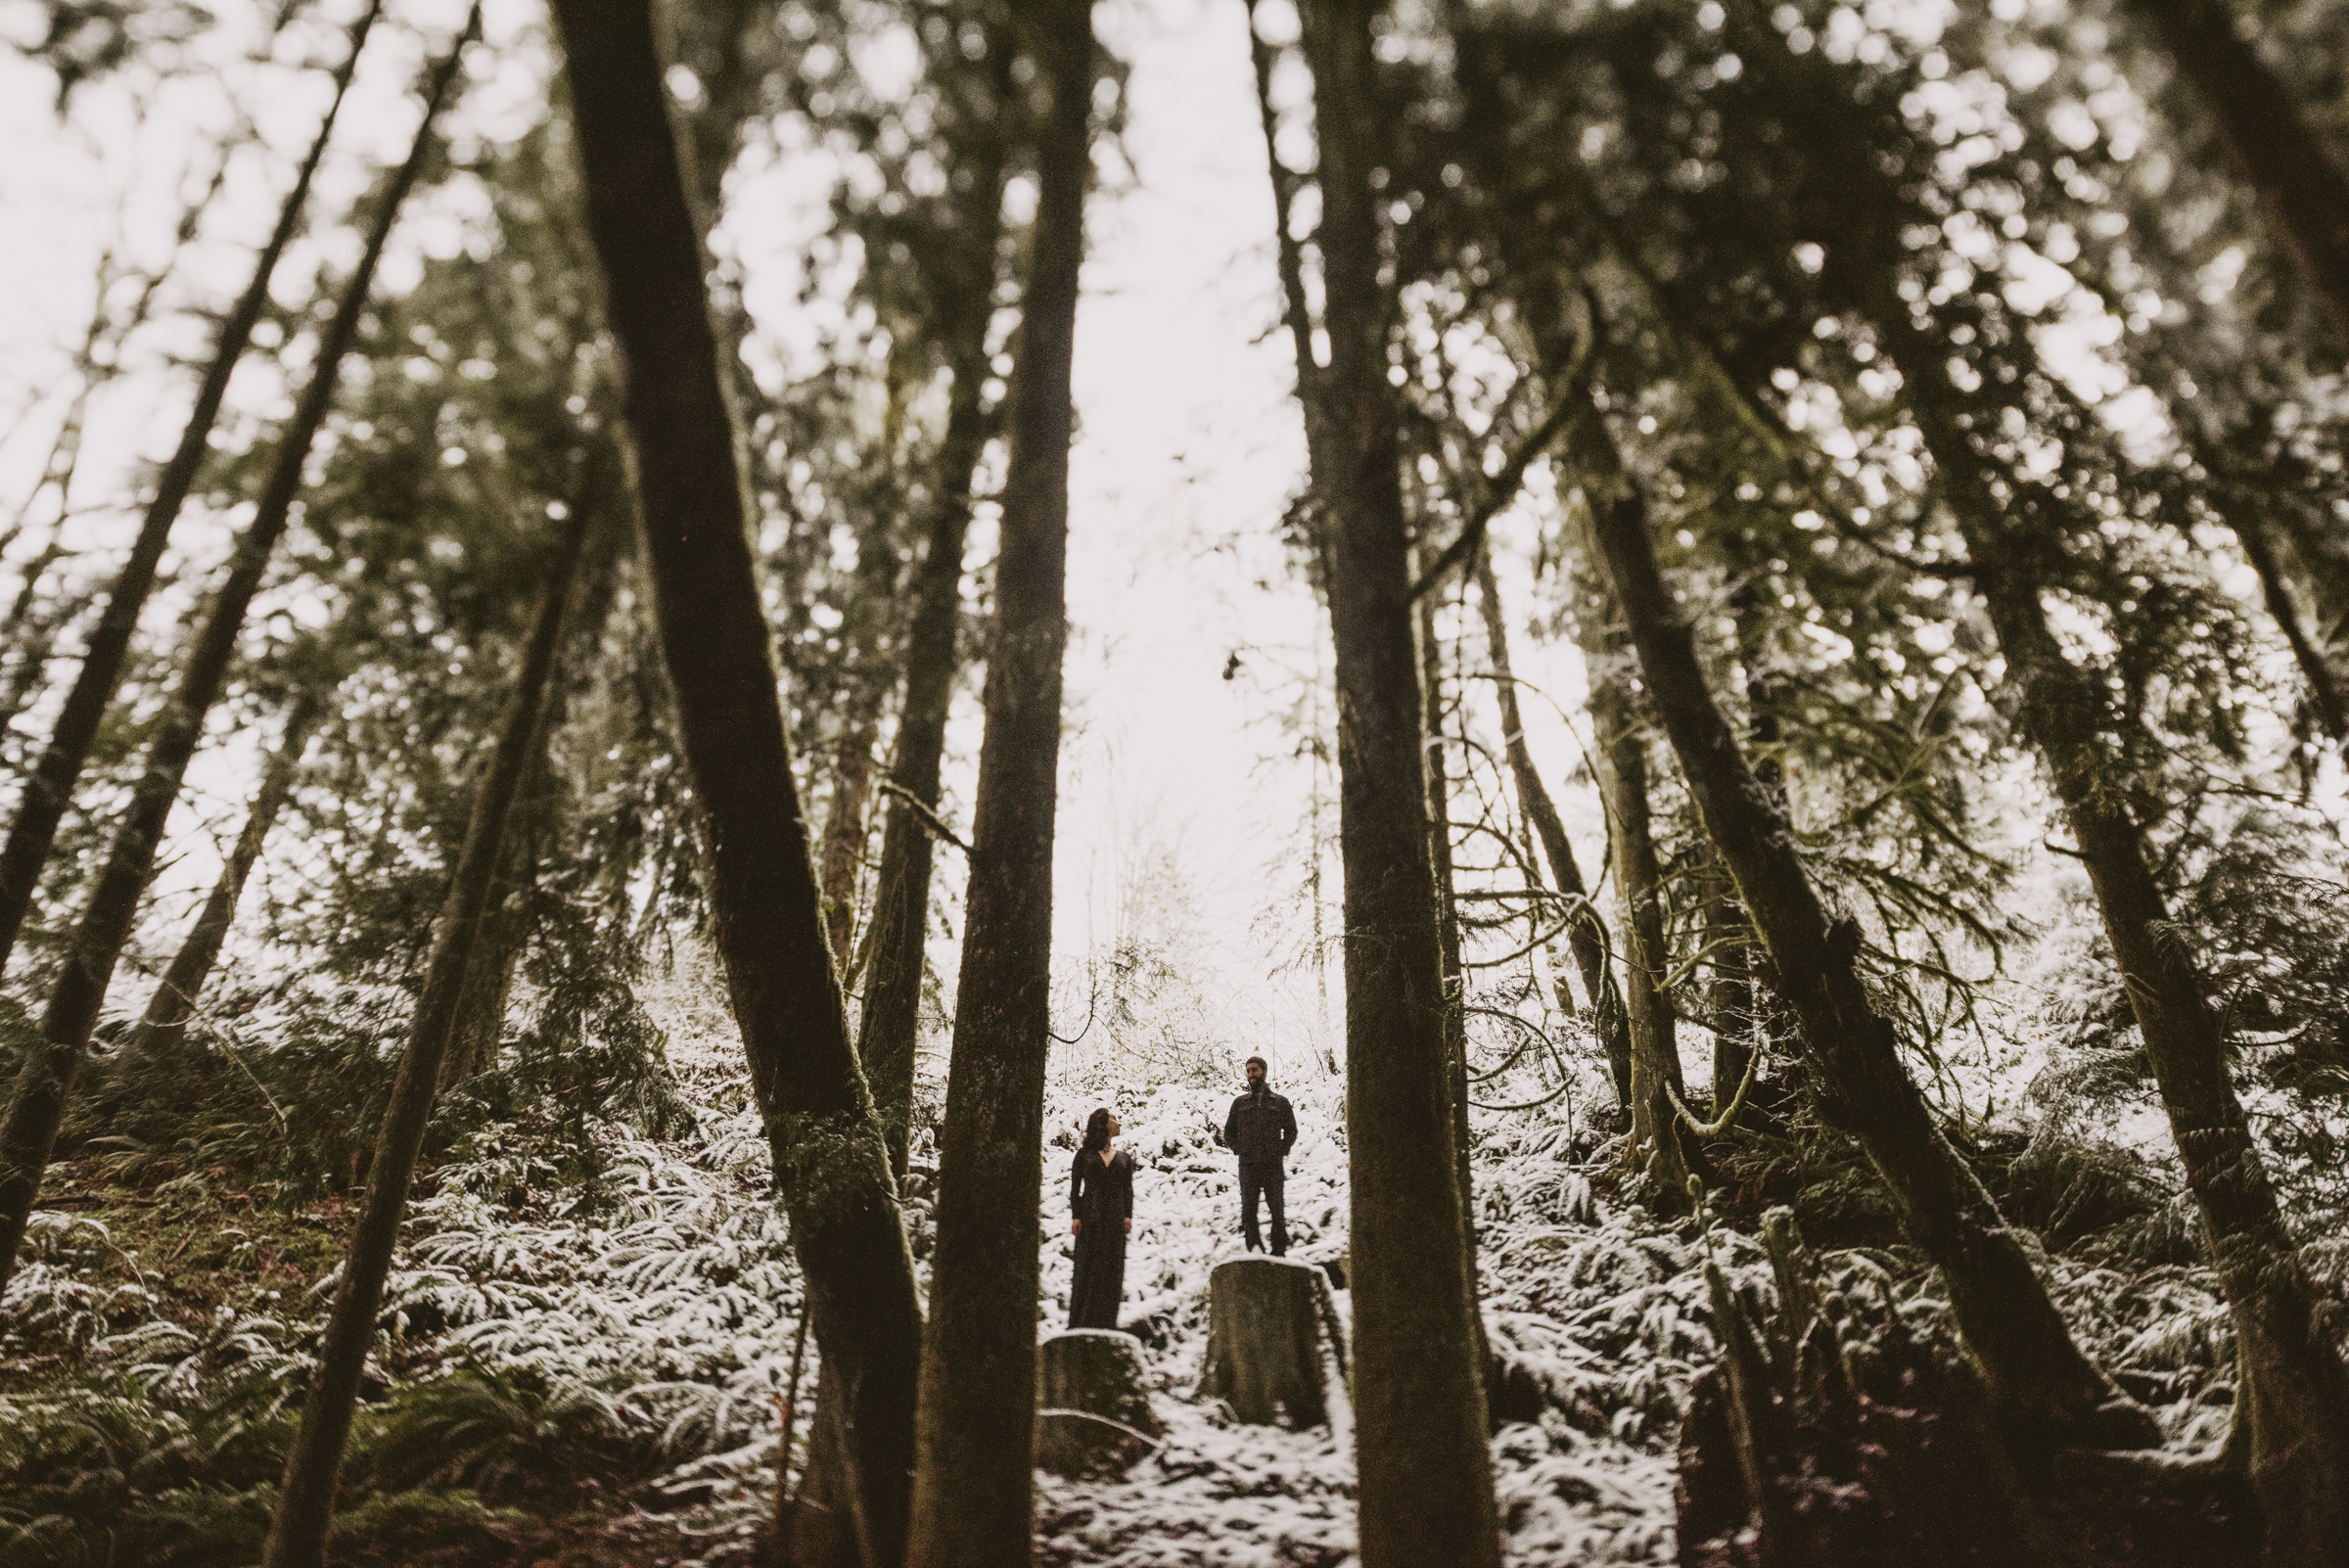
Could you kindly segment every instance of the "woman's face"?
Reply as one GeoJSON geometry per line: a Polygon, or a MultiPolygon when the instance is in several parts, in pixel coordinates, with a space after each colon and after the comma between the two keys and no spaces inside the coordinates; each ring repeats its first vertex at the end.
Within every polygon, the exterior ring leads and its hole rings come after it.
{"type": "Polygon", "coordinates": [[[1108,1135],[1113,1141],[1120,1134],[1122,1128],[1119,1120],[1114,1114],[1109,1118],[1107,1126],[1108,1135]]]}

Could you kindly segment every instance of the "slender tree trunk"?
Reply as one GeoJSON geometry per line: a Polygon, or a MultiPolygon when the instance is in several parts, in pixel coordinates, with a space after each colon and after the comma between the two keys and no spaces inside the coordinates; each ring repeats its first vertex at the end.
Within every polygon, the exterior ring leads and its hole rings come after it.
{"type": "Polygon", "coordinates": [[[1871,1007],[1855,963],[1859,931],[1848,917],[1830,921],[1794,851],[1783,810],[1749,767],[1704,682],[1691,635],[1656,565],[1642,494],[1622,468],[1595,406],[1577,423],[1575,447],[1586,472],[1612,480],[1617,502],[1591,510],[1591,530],[1638,654],[1649,697],[1679,758],[1710,836],[1733,877],[1796,1018],[1811,1087],[1822,1117],[1857,1140],[1884,1180],[1909,1236],[1946,1273],[1955,1316],[2007,1432],[2029,1445],[2143,1446],[2158,1440],[2153,1423],[2077,1348],[2022,1246],[1972,1171],[1952,1149],[1902,1061],[1894,1027],[1871,1007]]]}
{"type": "Polygon", "coordinates": [[[459,1004],[456,1026],[441,1067],[440,1085],[443,1089],[465,1082],[497,1057],[515,976],[533,930],[530,902],[537,868],[571,796],[553,769],[553,741],[567,723],[573,693],[599,656],[601,639],[618,592],[622,521],[614,514],[624,502],[617,450],[599,447],[588,463],[612,462],[613,470],[594,469],[581,481],[585,493],[573,499],[576,510],[594,511],[580,605],[572,622],[570,650],[554,681],[530,743],[530,761],[521,786],[459,1004]]]}
{"type": "Polygon", "coordinates": [[[132,1056],[154,1059],[177,1055],[184,1042],[187,1026],[231,928],[245,885],[280,810],[292,795],[304,749],[328,702],[324,693],[306,692],[287,717],[278,748],[268,761],[243,828],[210,894],[154,993],[125,1050],[132,1056]]]}
{"type": "Polygon", "coordinates": [[[2228,0],[2131,0],[2136,10],[2147,21],[2210,115],[2236,172],[2258,197],[2277,241],[2292,254],[2342,335],[2349,338],[2349,176],[2296,108],[2289,94],[2241,34],[2236,7],[2228,0]]]}
{"type": "Polygon", "coordinates": [[[1468,1276],[1447,1092],[1442,956],[1428,836],[1396,398],[1387,377],[1388,300],[1379,280],[1380,242],[1371,173],[1378,155],[1369,0],[1316,0],[1303,8],[1305,51],[1314,81],[1329,366],[1317,380],[1327,399],[1324,441],[1332,462],[1314,475],[1337,672],[1346,943],[1348,1112],[1360,1556],[1365,1568],[1418,1568],[1431,1562],[1497,1568],[1500,1552],[1482,1379],[1476,1360],[1474,1280],[1468,1276]]]}
{"type": "Polygon", "coordinates": [[[1959,522],[2027,731],[2045,760],[2099,905],[2236,1330],[2238,1375],[2248,1392],[2250,1476],[2265,1517],[2267,1563],[2349,1562],[2349,1373],[2319,1307],[2323,1298],[2293,1244],[2227,1067],[2225,1034],[2211,1008],[2197,965],[2159,890],[2117,761],[2104,747],[2111,715],[2096,677],[2069,661],[2054,636],[2043,601],[2039,552],[2050,548],[2043,534],[2026,537],[2007,524],[1967,436],[1948,406],[1942,357],[1913,330],[1888,333],[1938,476],[1959,522]]]}
{"type": "Polygon", "coordinates": [[[656,619],[706,842],[713,924],[806,1285],[815,1334],[842,1393],[849,1443],[848,1505],[868,1565],[893,1568],[902,1554],[921,1321],[912,1269],[874,1107],[852,1046],[791,767],[769,647],[746,533],[748,512],[723,369],[703,285],[704,257],[680,171],[647,0],[562,0],[556,5],[608,321],[618,346],[656,619]]]}
{"type": "Polygon", "coordinates": [[[376,1338],[378,1313],[447,1047],[455,1030],[466,975],[496,876],[505,829],[532,759],[533,739],[543,717],[589,521],[582,513],[571,521],[552,566],[484,776],[477,787],[464,845],[451,876],[425,979],[370,1165],[366,1193],[345,1258],[286,1468],[264,1551],[264,1568],[322,1568],[337,1482],[365,1362],[376,1338]]]}
{"type": "Polygon", "coordinates": [[[996,1568],[1031,1560],[1038,1229],[1036,1191],[1048,1043],[1052,869],[1062,699],[1069,447],[1074,429],[1071,377],[1088,173],[1094,55],[1090,0],[1055,0],[1024,14],[1051,99],[1037,146],[1038,200],[1031,236],[1009,439],[964,943],[940,1159],[930,1319],[924,1347],[909,1566],[996,1568]]]}
{"type": "Polygon", "coordinates": [[[1631,1048],[1628,1017],[1610,964],[1607,933],[1577,863],[1558,809],[1530,754],[1509,655],[1506,618],[1489,549],[1478,552],[1477,578],[1504,735],[1504,750],[1523,811],[1533,827],[1559,891],[1577,903],[1576,917],[1568,928],[1569,945],[1589,1002],[1592,1022],[1616,1081],[1619,1102],[1629,1109],[1631,1048]]]}
{"type": "Polygon", "coordinates": [[[0,1137],[0,1286],[5,1284],[49,1158],[75,1073],[92,1034],[185,774],[237,650],[242,624],[300,490],[307,453],[332,402],[338,373],[356,337],[376,266],[399,209],[433,145],[433,123],[478,20],[477,11],[462,41],[428,73],[425,115],[409,155],[381,200],[359,262],[323,336],[315,368],[293,416],[253,520],[238,540],[228,573],[193,641],[74,936],[42,1025],[41,1045],[27,1055],[0,1137]]]}
{"type": "Polygon", "coordinates": [[[825,823],[820,879],[825,903],[827,932],[836,962],[846,976],[851,962],[856,931],[856,891],[870,834],[867,812],[877,728],[870,715],[858,715],[840,738],[835,753],[833,793],[825,823]]]}
{"type": "MultiPolygon", "coordinates": [[[[225,391],[267,299],[273,271],[297,229],[315,171],[323,156],[364,43],[380,10],[380,0],[371,0],[352,29],[350,51],[336,75],[334,97],[245,292],[222,322],[218,339],[174,454],[162,470],[132,546],[83,652],[82,662],[41,757],[27,777],[18,814],[0,851],[0,970],[4,970],[30,907],[42,869],[107,710],[121,679],[125,660],[172,527],[197,479],[225,391]]],[[[0,1214],[0,1280],[5,1278],[15,1244],[0,1214]]]]}
{"type": "MultiPolygon", "coordinates": [[[[1441,645],[1437,636],[1433,593],[1418,600],[1428,832],[1438,910],[1440,966],[1445,990],[1444,1032],[1455,1176],[1462,1209],[1461,1223],[1467,1273],[1473,1296],[1478,1274],[1478,1248],[1473,1175],[1466,1029],[1466,982],[1456,902],[1450,810],[1451,784],[1444,742],[1446,705],[1441,645]]],[[[1478,1366],[1491,1369],[1490,1344],[1479,1309],[1474,1315],[1478,1366]]]]}
{"type": "MultiPolygon", "coordinates": [[[[1598,777],[1608,819],[1625,943],[1625,992],[1630,1034],[1629,1096],[1632,1124],[1625,1158],[1630,1170],[1646,1172],[1652,1181],[1643,1199],[1660,1212],[1676,1214],[1687,1206],[1686,1185],[1694,1152],[1685,1145],[1672,1096],[1685,1097],[1673,1000],[1664,984],[1670,961],[1663,915],[1661,868],[1653,846],[1646,741],[1631,679],[1635,662],[1620,611],[1599,571],[1586,524],[1582,529],[1576,622],[1587,672],[1598,777]]],[[[1583,517],[1616,502],[1604,489],[1607,475],[1585,475],[1587,504],[1576,512],[1583,517]]]]}
{"type": "MultiPolygon", "coordinates": [[[[971,510],[971,480],[985,441],[980,391],[986,372],[984,304],[967,312],[954,352],[948,422],[937,464],[940,493],[930,521],[925,555],[915,576],[913,613],[907,634],[903,704],[896,741],[876,884],[858,1048],[885,1129],[893,1171],[901,1178],[909,1157],[912,1095],[934,853],[933,822],[940,797],[946,725],[959,663],[956,646],[961,610],[962,559],[971,510]]],[[[994,207],[973,242],[990,257],[999,224],[1000,169],[980,172],[994,207]]]]}

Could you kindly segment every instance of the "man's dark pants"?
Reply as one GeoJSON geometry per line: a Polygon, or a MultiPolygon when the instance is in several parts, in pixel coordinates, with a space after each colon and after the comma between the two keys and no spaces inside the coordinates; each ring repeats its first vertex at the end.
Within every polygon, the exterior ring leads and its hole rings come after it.
{"type": "Polygon", "coordinates": [[[1284,1169],[1279,1162],[1242,1162],[1239,1171],[1242,1204],[1243,1234],[1248,1251],[1264,1251],[1259,1225],[1259,1194],[1268,1203],[1271,1230],[1271,1256],[1285,1256],[1289,1240],[1285,1223],[1284,1169]]]}

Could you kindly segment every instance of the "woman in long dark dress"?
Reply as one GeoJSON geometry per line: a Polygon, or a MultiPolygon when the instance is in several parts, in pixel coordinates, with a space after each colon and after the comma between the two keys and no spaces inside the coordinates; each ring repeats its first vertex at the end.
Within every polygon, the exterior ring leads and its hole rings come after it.
{"type": "Polygon", "coordinates": [[[1072,1234],[1077,1238],[1069,1328],[1116,1329],[1122,1298],[1127,1243],[1131,1230],[1133,1164],[1129,1155],[1114,1147],[1121,1124],[1106,1106],[1092,1113],[1073,1167],[1071,1195],[1072,1234]]]}

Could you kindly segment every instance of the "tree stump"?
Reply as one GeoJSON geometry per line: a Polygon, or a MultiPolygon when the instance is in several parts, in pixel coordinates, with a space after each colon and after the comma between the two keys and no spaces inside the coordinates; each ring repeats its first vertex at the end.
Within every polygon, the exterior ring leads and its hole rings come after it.
{"type": "Polygon", "coordinates": [[[1124,1473],[1155,1449],[1165,1430],[1149,1405],[1141,1346],[1132,1335],[1113,1330],[1080,1329],[1049,1336],[1039,1345],[1036,1457],[1038,1467],[1066,1477],[1099,1479],[1124,1473]]]}
{"type": "Polygon", "coordinates": [[[1320,1340],[1326,1326],[1343,1368],[1344,1352],[1325,1276],[1318,1267],[1294,1260],[1253,1256],[1225,1262],[1211,1275],[1209,1347],[1199,1397],[1223,1400],[1241,1422],[1305,1428],[1328,1422],[1327,1393],[1320,1340]]]}

